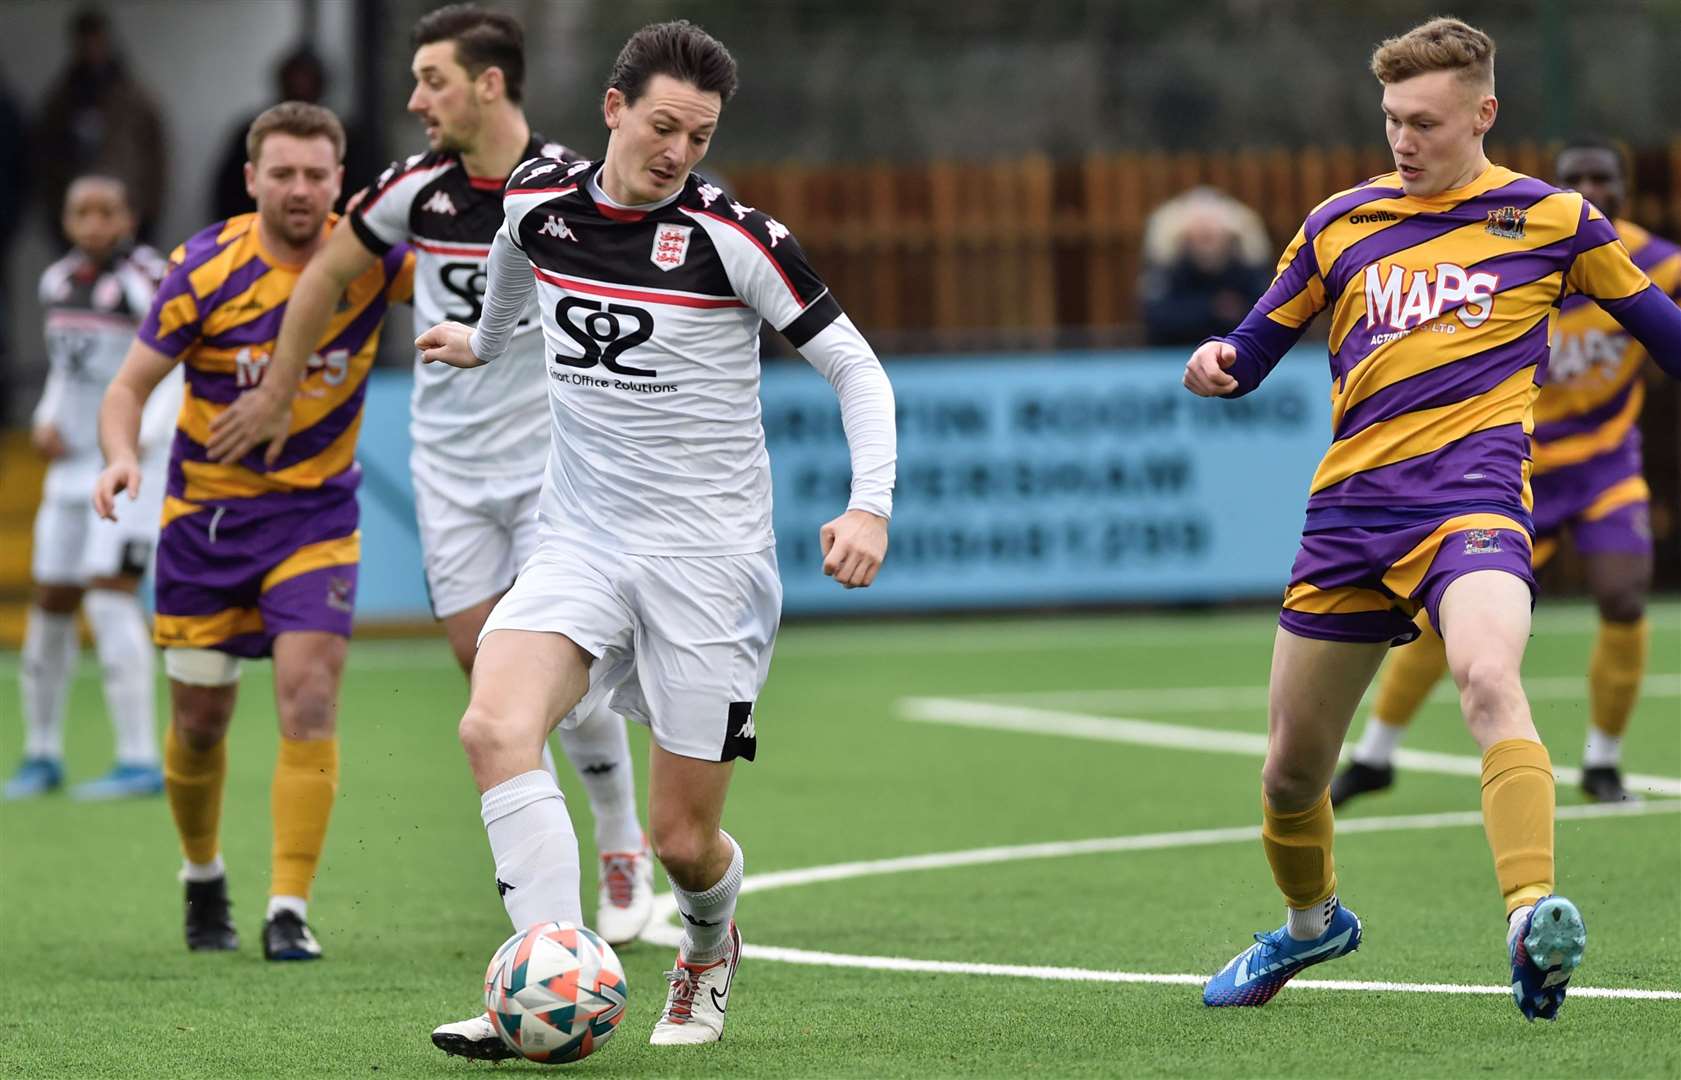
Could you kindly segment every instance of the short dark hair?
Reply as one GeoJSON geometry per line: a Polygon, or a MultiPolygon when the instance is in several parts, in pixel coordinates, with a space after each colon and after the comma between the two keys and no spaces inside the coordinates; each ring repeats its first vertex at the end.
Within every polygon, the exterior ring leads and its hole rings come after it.
{"type": "Polygon", "coordinates": [[[522,101],[525,68],[522,25],[513,15],[484,9],[473,3],[458,3],[439,8],[421,17],[415,24],[412,35],[412,49],[443,41],[453,41],[456,59],[472,78],[476,78],[491,66],[501,69],[507,98],[516,105],[522,101]]]}
{"type": "Polygon", "coordinates": [[[738,84],[736,62],[724,45],[686,19],[647,25],[630,37],[616,59],[608,80],[608,89],[618,89],[632,105],[645,91],[652,76],[663,74],[691,84],[703,92],[717,92],[725,103],[733,96],[738,84]]]}
{"type": "Polygon", "coordinates": [[[1611,154],[1617,164],[1619,175],[1626,179],[1632,171],[1630,165],[1630,155],[1627,147],[1616,140],[1596,134],[1580,134],[1565,141],[1555,156],[1555,163],[1567,152],[1579,150],[1601,151],[1611,154]]]}
{"type": "Polygon", "coordinates": [[[331,110],[318,105],[296,101],[288,101],[274,106],[259,114],[248,130],[246,141],[248,160],[254,165],[259,159],[263,143],[268,135],[279,133],[301,138],[325,137],[333,144],[336,160],[342,162],[344,156],[346,137],[341,122],[331,110]]]}

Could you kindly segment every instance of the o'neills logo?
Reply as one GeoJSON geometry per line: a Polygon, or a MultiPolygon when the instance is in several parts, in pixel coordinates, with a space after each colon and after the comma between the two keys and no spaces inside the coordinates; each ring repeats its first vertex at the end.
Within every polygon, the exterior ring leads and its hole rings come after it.
{"type": "Polygon", "coordinates": [[[1371,223],[1394,222],[1400,220],[1398,215],[1385,211],[1370,211],[1351,215],[1348,220],[1350,224],[1358,225],[1371,223]]]}

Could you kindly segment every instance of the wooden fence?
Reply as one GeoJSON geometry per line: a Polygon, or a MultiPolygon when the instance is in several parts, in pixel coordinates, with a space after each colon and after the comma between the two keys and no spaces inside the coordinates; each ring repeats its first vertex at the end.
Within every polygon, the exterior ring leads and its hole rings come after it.
{"type": "MultiPolygon", "coordinates": [[[[1277,248],[1286,243],[1308,210],[1329,194],[1391,169],[1382,147],[1201,153],[1125,152],[1060,163],[1041,157],[973,164],[945,163],[819,167],[781,165],[731,169],[729,176],[743,202],[770,208],[796,235],[856,322],[891,351],[1138,343],[1137,287],[1145,222],[1155,206],[1195,185],[1209,183],[1259,211],[1277,248]]],[[[1632,217],[1663,233],[1681,233],[1681,145],[1681,138],[1671,146],[1637,154],[1632,217]]],[[[1551,147],[1526,142],[1489,146],[1491,159],[1535,176],[1550,175],[1551,147]]]]}

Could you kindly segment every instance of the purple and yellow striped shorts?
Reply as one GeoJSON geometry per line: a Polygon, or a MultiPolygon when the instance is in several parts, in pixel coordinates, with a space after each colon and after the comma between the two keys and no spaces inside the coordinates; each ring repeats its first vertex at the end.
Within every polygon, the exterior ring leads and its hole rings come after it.
{"type": "Polygon", "coordinates": [[[270,656],[277,634],[310,630],[350,636],[360,553],[359,507],[352,493],[329,500],[268,496],[250,506],[197,506],[172,497],[166,503],[156,560],[154,641],[162,647],[215,649],[238,657],[255,658],[270,656]]]}
{"type": "Polygon", "coordinates": [[[1464,574],[1489,568],[1505,571],[1524,580],[1534,597],[1536,585],[1531,565],[1531,537],[1518,520],[1499,513],[1475,512],[1410,526],[1338,527],[1305,533],[1291,573],[1279,625],[1297,636],[1341,642],[1406,644],[1419,635],[1413,619],[1422,607],[1439,627],[1437,606],[1449,583],[1464,574]]]}

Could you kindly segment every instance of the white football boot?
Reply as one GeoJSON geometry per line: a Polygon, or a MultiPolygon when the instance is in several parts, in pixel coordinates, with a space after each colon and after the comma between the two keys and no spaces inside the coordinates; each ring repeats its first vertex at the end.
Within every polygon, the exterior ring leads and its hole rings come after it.
{"type": "Polygon", "coordinates": [[[647,926],[653,914],[653,858],[645,846],[640,852],[605,853],[601,855],[599,898],[595,930],[608,944],[617,947],[633,942],[647,926]]]}
{"type": "Polygon", "coordinates": [[[722,959],[706,964],[691,964],[679,953],[676,969],[665,973],[670,985],[667,1004],[650,1037],[651,1045],[689,1045],[721,1041],[730,989],[741,958],[742,940],[733,919],[729,928],[728,951],[722,959]]]}
{"type": "Polygon", "coordinates": [[[435,1046],[449,1054],[477,1060],[499,1061],[519,1057],[518,1053],[505,1044],[487,1013],[453,1023],[445,1024],[434,1029],[431,1038],[435,1046]]]}

